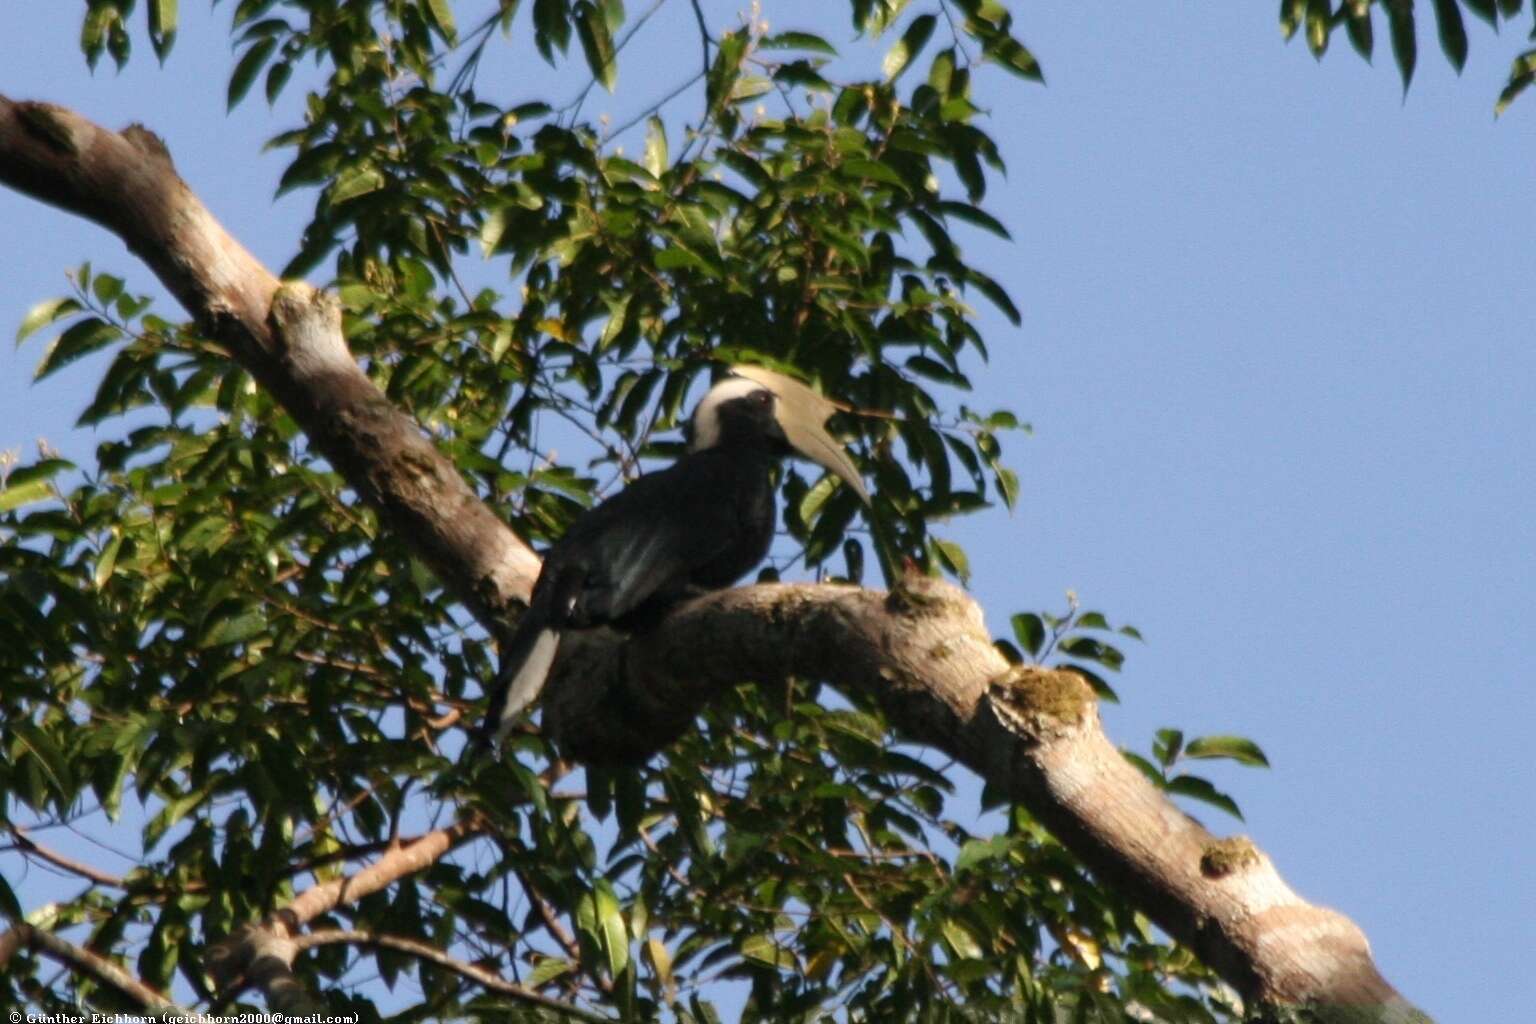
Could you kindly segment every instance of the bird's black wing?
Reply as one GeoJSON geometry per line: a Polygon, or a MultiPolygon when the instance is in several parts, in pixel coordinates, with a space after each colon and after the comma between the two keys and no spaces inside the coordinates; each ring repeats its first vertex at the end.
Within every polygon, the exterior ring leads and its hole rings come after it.
{"type": "Polygon", "coordinates": [[[561,629],[580,628],[620,620],[653,599],[680,596],[695,571],[741,541],[741,504],[732,498],[741,468],[708,452],[685,457],[664,470],[640,477],[618,494],[583,514],[547,553],[528,608],[502,656],[485,719],[471,747],[472,753],[486,750],[538,696],[558,649],[561,629]]]}
{"type": "Polygon", "coordinates": [[[667,469],[642,476],[579,519],[546,558],[546,572],[552,573],[556,622],[581,627],[619,620],[653,598],[681,594],[693,572],[739,541],[742,529],[738,504],[730,499],[729,467],[702,453],[682,458],[667,469]]]}

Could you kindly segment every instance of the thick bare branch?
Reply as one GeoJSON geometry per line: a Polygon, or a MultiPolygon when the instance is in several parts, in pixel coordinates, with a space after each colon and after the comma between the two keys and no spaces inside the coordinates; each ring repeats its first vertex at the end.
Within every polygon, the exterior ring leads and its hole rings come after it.
{"type": "Polygon", "coordinates": [[[1128,895],[1153,919],[1253,1002],[1312,1006],[1384,1021],[1424,1020],[1378,973],[1363,933],[1343,915],[1302,901],[1282,880],[1272,864],[1247,838],[1218,839],[1175,806],[1112,746],[1100,727],[1093,691],[1071,672],[1008,664],[993,646],[977,605],[960,590],[939,581],[917,577],[893,594],[842,586],[778,584],[724,591],[694,600],[676,611],[654,631],[627,641],[613,634],[588,634],[564,656],[544,694],[545,727],[570,754],[585,760],[641,759],[663,747],[690,725],[703,704],[743,679],[770,684],[793,676],[821,679],[874,698],[901,732],[962,762],[1028,809],[1106,882],[1128,895]]]}
{"type": "Polygon", "coordinates": [[[402,952],[454,972],[477,983],[490,991],[510,996],[520,1001],[554,1010],[570,1018],[602,1024],[608,1024],[612,1019],[545,996],[522,985],[509,981],[492,971],[450,956],[427,943],[405,937],[357,931],[333,930],[319,930],[303,936],[296,941],[300,950],[326,944],[343,943],[402,952]]]}
{"type": "Polygon", "coordinates": [[[0,936],[0,972],[4,971],[10,959],[24,946],[39,951],[74,972],[88,976],[134,1000],[143,1010],[165,1014],[177,1014],[191,1019],[191,1011],[182,1007],[139,980],[115,963],[76,945],[52,933],[22,922],[0,936]]]}
{"type": "Polygon", "coordinates": [[[471,490],[452,463],[439,453],[412,419],[392,406],[350,355],[340,329],[340,310],[335,300],[298,282],[282,283],[225,230],[176,173],[168,152],[154,133],[135,125],[119,133],[102,128],[66,108],[39,102],[15,102],[0,95],[0,182],[38,199],[93,220],[117,234],[212,336],[293,415],[319,450],[402,537],[406,537],[447,586],[489,629],[496,630],[512,602],[524,600],[538,571],[538,558],[471,490]]]}

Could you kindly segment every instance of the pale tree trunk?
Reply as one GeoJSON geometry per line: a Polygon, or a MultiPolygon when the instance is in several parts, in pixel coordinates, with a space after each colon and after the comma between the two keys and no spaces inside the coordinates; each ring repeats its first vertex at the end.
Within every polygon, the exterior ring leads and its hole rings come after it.
{"type": "MultiPolygon", "coordinates": [[[[874,700],[907,739],[948,753],[1029,810],[1090,868],[1231,984],[1252,1008],[1305,1009],[1316,1021],[1427,1021],[1379,974],[1363,933],[1348,918],[1297,897],[1257,846],[1244,837],[1218,839],[1177,808],[1120,755],[1101,730],[1092,691],[1072,673],[1008,665],[993,646],[976,603],[948,584],[920,577],[890,593],[826,585],[760,585],[711,594],[679,608],[651,632],[629,640],[600,630],[569,643],[544,698],[545,729],[576,759],[643,759],[689,728],[701,706],[745,677],[767,684],[794,676],[821,679],[874,700]]],[[[115,134],[61,107],[0,99],[0,182],[92,220],[119,235],[213,337],[295,417],[315,445],[488,629],[497,634],[538,573],[538,558],[475,494],[411,419],[390,405],[349,354],[335,301],[302,283],[281,284],[226,232],[176,174],[160,140],[137,125],[115,134]]],[[[234,935],[211,953],[228,985],[260,984],[274,1004],[303,1008],[308,997],[293,990],[292,958],[321,940],[408,946],[409,940],[339,932],[305,936],[301,928],[316,914],[424,868],[477,830],[463,824],[398,848],[332,889],[308,891],[279,913],[234,935]]],[[[492,989],[512,983],[483,977],[492,989]]]]}

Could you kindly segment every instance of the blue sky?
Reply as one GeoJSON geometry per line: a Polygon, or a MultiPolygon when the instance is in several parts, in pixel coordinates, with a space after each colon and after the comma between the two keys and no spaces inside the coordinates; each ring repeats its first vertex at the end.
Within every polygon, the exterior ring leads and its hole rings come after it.
{"type": "MultiPolygon", "coordinates": [[[[952,527],[970,548],[975,592],[1000,636],[1012,611],[1061,607],[1065,590],[1146,634],[1116,681],[1124,703],[1102,710],[1111,737],[1143,751],[1158,726],[1249,735],[1265,747],[1272,771],[1214,767],[1208,773],[1243,804],[1246,825],[1194,808],[1210,828],[1250,833],[1304,897],[1340,909],[1364,927],[1385,975],[1440,1022],[1514,1020],[1529,1009],[1518,987],[1484,980],[1520,978],[1536,939],[1536,804],[1526,735],[1536,715],[1530,611],[1536,604],[1536,357],[1530,289],[1534,96],[1495,122],[1491,108],[1527,21],[1500,37],[1471,23],[1472,58],[1458,79],[1421,25],[1420,70],[1405,101],[1379,25],[1376,67],[1358,61],[1342,39],[1319,66],[1298,40],[1282,45],[1271,4],[1136,4],[1110,15],[1099,5],[1056,5],[1017,16],[1050,81],[1044,89],[992,73],[979,92],[1011,169],[987,203],[1015,232],[1012,246],[977,238],[968,251],[1010,288],[1025,317],[1021,329],[987,313],[984,326],[995,360],[977,379],[979,406],[1011,405],[1036,429],[1010,446],[1024,489],[1018,512],[988,512],[952,527]]],[[[140,120],[166,138],[182,174],[236,235],[273,267],[290,257],[309,203],[303,196],[270,202],[283,157],[259,152],[262,140],[291,123],[292,107],[270,112],[256,99],[224,116],[228,4],[213,15],[185,0],[183,37],[163,71],[143,46],[126,72],[84,72],[75,4],[20,4],[0,38],[0,93],[62,102],[112,127],[140,120]]],[[[0,256],[0,322],[15,323],[36,300],[65,291],[63,271],[86,259],[150,291],[150,274],[103,231],[1,190],[0,217],[12,242],[0,256]]],[[[92,362],[32,386],[37,344],[0,347],[0,448],[30,448],[36,436],[83,457],[99,439],[70,430],[95,381],[92,362]]],[[[671,86],[678,58],[660,18],[655,42],[622,66],[621,89],[671,86]]],[[[818,27],[839,43],[849,38],[842,15],[828,26],[822,4],[765,2],[775,28],[818,27]]],[[[623,94],[588,106],[624,118],[623,94]]]]}

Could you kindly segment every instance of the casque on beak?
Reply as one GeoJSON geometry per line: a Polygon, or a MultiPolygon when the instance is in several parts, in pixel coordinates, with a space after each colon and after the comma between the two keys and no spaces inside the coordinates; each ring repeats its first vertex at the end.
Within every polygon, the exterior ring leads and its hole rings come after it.
{"type": "Polygon", "coordinates": [[[843,448],[825,430],[824,424],[838,409],[832,402],[803,383],[759,366],[740,364],[731,367],[729,373],[750,380],[770,390],[776,396],[775,411],[777,420],[788,442],[798,453],[822,466],[852,488],[867,506],[872,502],[857,469],[843,448]]]}

